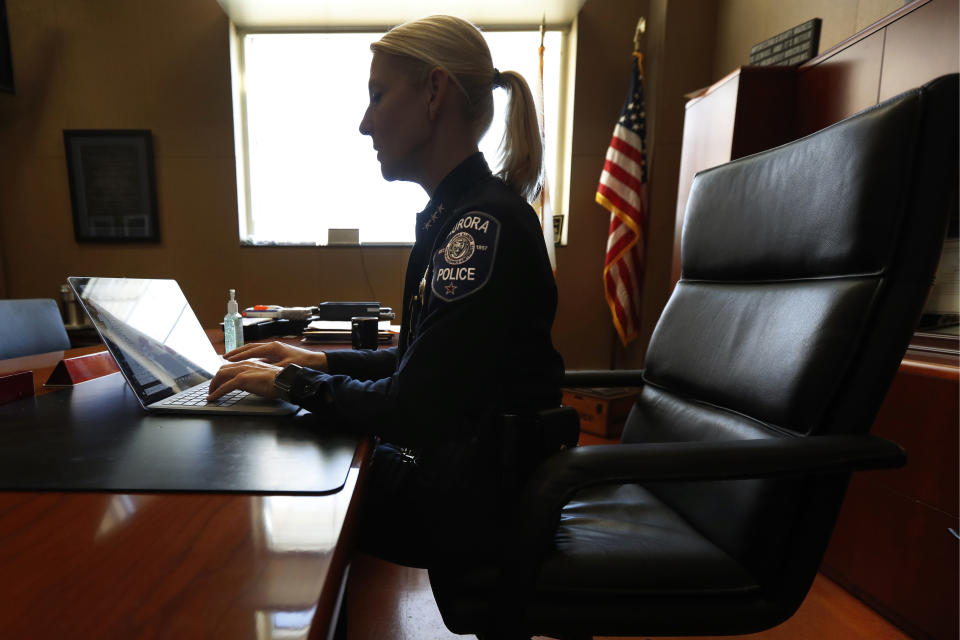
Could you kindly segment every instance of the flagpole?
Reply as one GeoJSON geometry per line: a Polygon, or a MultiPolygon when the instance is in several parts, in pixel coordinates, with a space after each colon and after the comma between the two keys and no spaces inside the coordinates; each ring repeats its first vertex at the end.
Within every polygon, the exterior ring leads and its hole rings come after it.
{"type": "MultiPolygon", "coordinates": [[[[550,199],[550,187],[548,177],[548,172],[544,171],[541,189],[537,203],[537,212],[540,219],[542,232],[552,270],[555,277],[557,269],[553,226],[552,203],[550,199]]],[[[540,26],[540,44],[538,49],[539,67],[537,82],[537,105],[539,113],[541,142],[545,145],[546,137],[544,95],[544,64],[545,42],[545,14],[543,14],[540,26]]]]}

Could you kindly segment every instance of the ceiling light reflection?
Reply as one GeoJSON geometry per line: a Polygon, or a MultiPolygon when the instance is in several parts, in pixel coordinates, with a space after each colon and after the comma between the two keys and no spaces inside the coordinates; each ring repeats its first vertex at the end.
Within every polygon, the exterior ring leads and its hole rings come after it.
{"type": "Polygon", "coordinates": [[[330,500],[311,496],[263,496],[262,501],[262,524],[268,550],[279,553],[292,552],[324,552],[332,550],[336,542],[342,517],[330,500]]]}
{"type": "Polygon", "coordinates": [[[108,535],[121,525],[129,520],[143,507],[152,500],[154,496],[144,495],[119,494],[111,497],[108,502],[94,540],[99,540],[108,535]]]}
{"type": "Polygon", "coordinates": [[[280,610],[260,611],[256,612],[257,640],[304,640],[309,636],[310,625],[317,607],[313,607],[309,609],[297,610],[280,610]]]}

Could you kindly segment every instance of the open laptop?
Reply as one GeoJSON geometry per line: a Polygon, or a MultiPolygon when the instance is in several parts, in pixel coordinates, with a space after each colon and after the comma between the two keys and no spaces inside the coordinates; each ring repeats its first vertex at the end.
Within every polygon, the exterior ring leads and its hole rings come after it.
{"type": "Polygon", "coordinates": [[[115,360],[122,374],[144,408],[149,411],[198,413],[271,414],[278,415],[295,413],[298,408],[294,405],[238,391],[227,394],[214,403],[207,403],[206,398],[209,382],[224,361],[216,352],[175,280],[92,277],[69,277],[68,282],[115,360]]]}

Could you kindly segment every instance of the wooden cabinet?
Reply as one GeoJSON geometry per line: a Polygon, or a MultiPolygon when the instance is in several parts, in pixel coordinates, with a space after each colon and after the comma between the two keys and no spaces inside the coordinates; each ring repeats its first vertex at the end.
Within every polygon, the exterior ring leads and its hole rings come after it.
{"type": "Polygon", "coordinates": [[[686,205],[694,175],[699,171],[788,142],[796,137],[794,129],[796,84],[796,72],[794,68],[774,67],[742,67],[711,86],[686,104],[679,178],[672,272],[673,283],[680,278],[680,241],[686,205]]]}
{"type": "Polygon", "coordinates": [[[958,637],[958,562],[958,515],[958,423],[960,419],[960,388],[957,364],[934,364],[920,354],[909,351],[872,426],[872,433],[895,441],[907,451],[908,463],[904,469],[855,473],[822,567],[823,572],[917,638],[954,639],[958,637]]]}

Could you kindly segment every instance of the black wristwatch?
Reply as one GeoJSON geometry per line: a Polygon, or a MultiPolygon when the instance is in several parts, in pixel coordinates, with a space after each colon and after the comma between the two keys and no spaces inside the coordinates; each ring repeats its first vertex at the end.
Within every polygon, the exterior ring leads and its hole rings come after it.
{"type": "Polygon", "coordinates": [[[289,364],[276,375],[274,382],[274,386],[280,398],[285,401],[296,404],[295,400],[292,397],[292,389],[304,367],[294,364],[289,364]]]}

